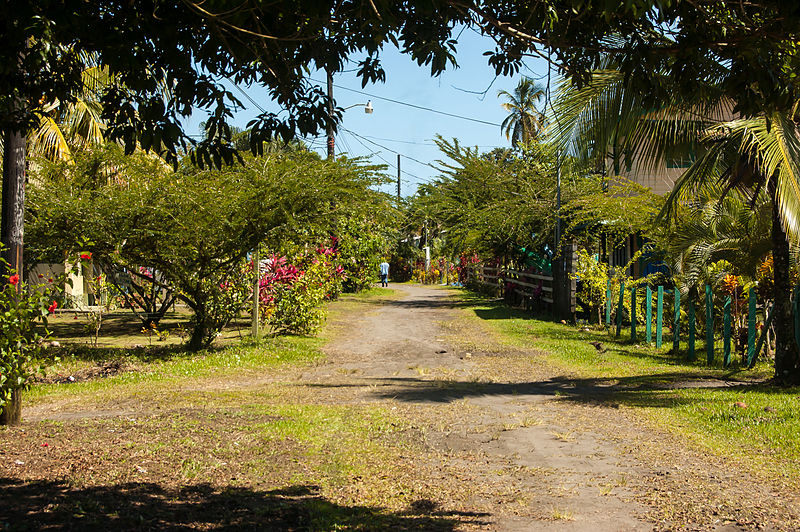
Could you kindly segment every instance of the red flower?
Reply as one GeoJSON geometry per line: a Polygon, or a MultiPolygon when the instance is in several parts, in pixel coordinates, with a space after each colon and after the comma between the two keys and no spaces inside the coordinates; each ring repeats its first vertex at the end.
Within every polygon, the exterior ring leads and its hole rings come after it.
{"type": "Polygon", "coordinates": [[[49,278],[48,281],[49,283],[53,283],[54,282],[53,278],[49,278]]]}
{"type": "Polygon", "coordinates": [[[39,275],[38,273],[38,278],[44,278],[44,275],[40,273],[39,275]]]}
{"type": "Polygon", "coordinates": [[[80,256],[81,259],[87,260],[91,260],[92,258],[92,253],[90,252],[86,253],[82,253],[80,256]]]}
{"type": "Polygon", "coordinates": [[[49,307],[48,308],[49,313],[52,313],[57,309],[58,305],[56,301],[53,301],[49,307]]]}
{"type": "Polygon", "coordinates": [[[17,274],[15,274],[10,276],[8,282],[12,285],[16,286],[18,284],[19,280],[19,275],[17,274]]]}

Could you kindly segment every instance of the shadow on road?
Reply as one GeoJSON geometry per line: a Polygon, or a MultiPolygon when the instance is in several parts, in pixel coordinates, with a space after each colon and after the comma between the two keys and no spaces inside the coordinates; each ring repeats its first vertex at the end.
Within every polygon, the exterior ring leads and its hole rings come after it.
{"type": "Polygon", "coordinates": [[[446,297],[446,292],[443,297],[433,297],[419,298],[404,300],[385,300],[373,302],[365,302],[375,306],[404,309],[427,309],[431,310],[440,309],[453,309],[474,306],[474,303],[468,301],[458,300],[446,297]]]}
{"type": "Polygon", "coordinates": [[[479,520],[487,514],[478,514],[438,511],[435,503],[428,500],[415,500],[407,511],[394,513],[379,508],[359,506],[343,506],[322,498],[317,486],[301,485],[282,490],[258,491],[245,488],[227,488],[223,491],[204,485],[168,488],[152,483],[130,483],[110,486],[72,487],[63,482],[39,480],[33,482],[0,477],[0,530],[19,530],[65,529],[70,530],[175,530],[202,529],[235,530],[330,530],[343,528],[361,530],[416,530],[451,531],[467,522],[476,525],[487,525],[479,520]]]}
{"type": "Polygon", "coordinates": [[[572,402],[617,407],[621,405],[643,407],[663,407],[702,402],[703,399],[679,398],[670,392],[675,389],[692,388],[739,390],[752,390],[756,387],[767,386],[747,382],[729,381],[712,378],[701,374],[666,373],[611,379],[576,378],[558,377],[543,381],[507,383],[488,383],[464,381],[428,380],[409,377],[363,379],[347,384],[303,384],[314,387],[358,387],[369,386],[374,389],[373,396],[383,399],[392,399],[405,402],[445,403],[467,398],[498,396],[549,396],[572,402]]]}

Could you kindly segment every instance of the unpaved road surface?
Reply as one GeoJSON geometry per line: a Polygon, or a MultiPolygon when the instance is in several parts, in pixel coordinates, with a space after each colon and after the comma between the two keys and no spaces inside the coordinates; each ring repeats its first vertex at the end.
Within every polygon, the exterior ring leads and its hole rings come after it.
{"type": "Polygon", "coordinates": [[[440,485],[448,510],[481,517],[464,526],[504,531],[600,531],[673,530],[794,530],[799,515],[797,495],[779,493],[720,458],[695,450],[688,444],[641,422],[635,415],[603,400],[603,390],[577,390],[570,378],[552,372],[537,349],[517,350],[499,345],[485,326],[465,321],[459,302],[450,291],[418,285],[401,285],[402,298],[379,305],[342,325],[336,340],[327,346],[327,362],[303,374],[299,381],[328,393],[329,400],[390,404],[421,424],[420,438],[438,457],[425,473],[440,485]]]}
{"type": "Polygon", "coordinates": [[[339,303],[324,360],[308,365],[285,365],[211,378],[173,380],[168,390],[157,383],[106,394],[56,395],[24,410],[24,425],[0,431],[0,528],[102,530],[224,529],[229,530],[327,530],[309,520],[310,516],[334,513],[356,530],[636,531],[641,530],[800,530],[798,494],[751,476],[743,468],[643,422],[632,408],[615,405],[611,394],[556,372],[536,346],[510,348],[495,337],[484,321],[465,311],[451,291],[414,285],[399,285],[399,297],[376,301],[351,299],[339,303]],[[374,457],[375,478],[348,476],[346,464],[321,480],[313,471],[327,468],[332,450],[321,444],[312,454],[289,438],[261,439],[261,430],[283,419],[275,409],[286,404],[313,410],[318,405],[358,416],[379,411],[381,419],[399,420],[396,430],[369,434],[393,461],[389,464],[362,440],[341,440],[362,448],[343,456],[374,457]]]}
{"type": "Polygon", "coordinates": [[[474,485],[474,499],[466,502],[488,513],[486,526],[495,530],[624,531],[651,530],[654,526],[643,517],[647,510],[637,503],[625,487],[625,479],[637,465],[625,460],[618,446],[605,440],[605,435],[582,429],[579,435],[564,414],[562,405],[556,406],[552,390],[533,391],[530,385],[486,381],[480,359],[484,356],[450,345],[445,324],[456,317],[457,306],[443,290],[416,285],[402,285],[403,298],[387,302],[348,325],[347,331],[329,346],[327,363],[304,375],[302,381],[328,387],[347,386],[356,402],[384,401],[401,404],[407,409],[422,411],[431,403],[458,403],[458,411],[438,429],[426,432],[426,441],[447,459],[461,462],[474,485]]]}

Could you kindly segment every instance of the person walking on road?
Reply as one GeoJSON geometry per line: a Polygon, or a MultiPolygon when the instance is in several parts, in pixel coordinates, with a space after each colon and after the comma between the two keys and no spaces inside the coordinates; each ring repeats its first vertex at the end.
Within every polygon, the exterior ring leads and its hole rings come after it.
{"type": "Polygon", "coordinates": [[[381,287],[388,287],[388,282],[389,266],[388,261],[387,263],[385,259],[380,265],[380,269],[381,287]]]}

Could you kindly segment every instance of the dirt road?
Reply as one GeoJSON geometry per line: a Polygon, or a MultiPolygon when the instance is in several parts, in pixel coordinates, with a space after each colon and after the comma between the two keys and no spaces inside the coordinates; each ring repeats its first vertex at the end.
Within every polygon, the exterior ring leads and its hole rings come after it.
{"type": "MultiPolygon", "coordinates": [[[[303,381],[321,387],[346,389],[350,400],[358,402],[388,402],[405,410],[409,416],[427,419],[432,415],[431,406],[446,404],[453,408],[435,411],[441,418],[421,436],[440,454],[440,472],[451,475],[455,469],[471,484],[469,501],[458,501],[459,509],[486,512],[485,526],[494,530],[618,531],[654,529],[644,517],[648,511],[633,498],[625,480],[640,466],[625,458],[622,449],[605,435],[571,423],[571,418],[585,413],[567,412],[545,378],[520,381],[513,353],[470,352],[468,347],[459,346],[448,323],[455,319],[458,305],[445,290],[415,285],[402,285],[403,298],[385,303],[347,324],[328,349],[327,363],[302,376],[303,381]]],[[[526,376],[535,376],[539,368],[529,368],[526,376]]]]}
{"type": "Polygon", "coordinates": [[[231,529],[274,530],[496,530],[501,531],[800,530],[800,502],[796,493],[753,477],[737,464],[712,455],[642,421],[633,408],[615,406],[609,395],[556,371],[536,346],[510,348],[495,337],[485,321],[466,311],[450,290],[399,284],[398,297],[379,300],[351,298],[335,303],[325,358],[313,363],[258,365],[246,370],[148,383],[144,365],[127,385],[98,386],[51,396],[25,409],[23,426],[0,430],[0,528],[94,530],[231,529]]]}

